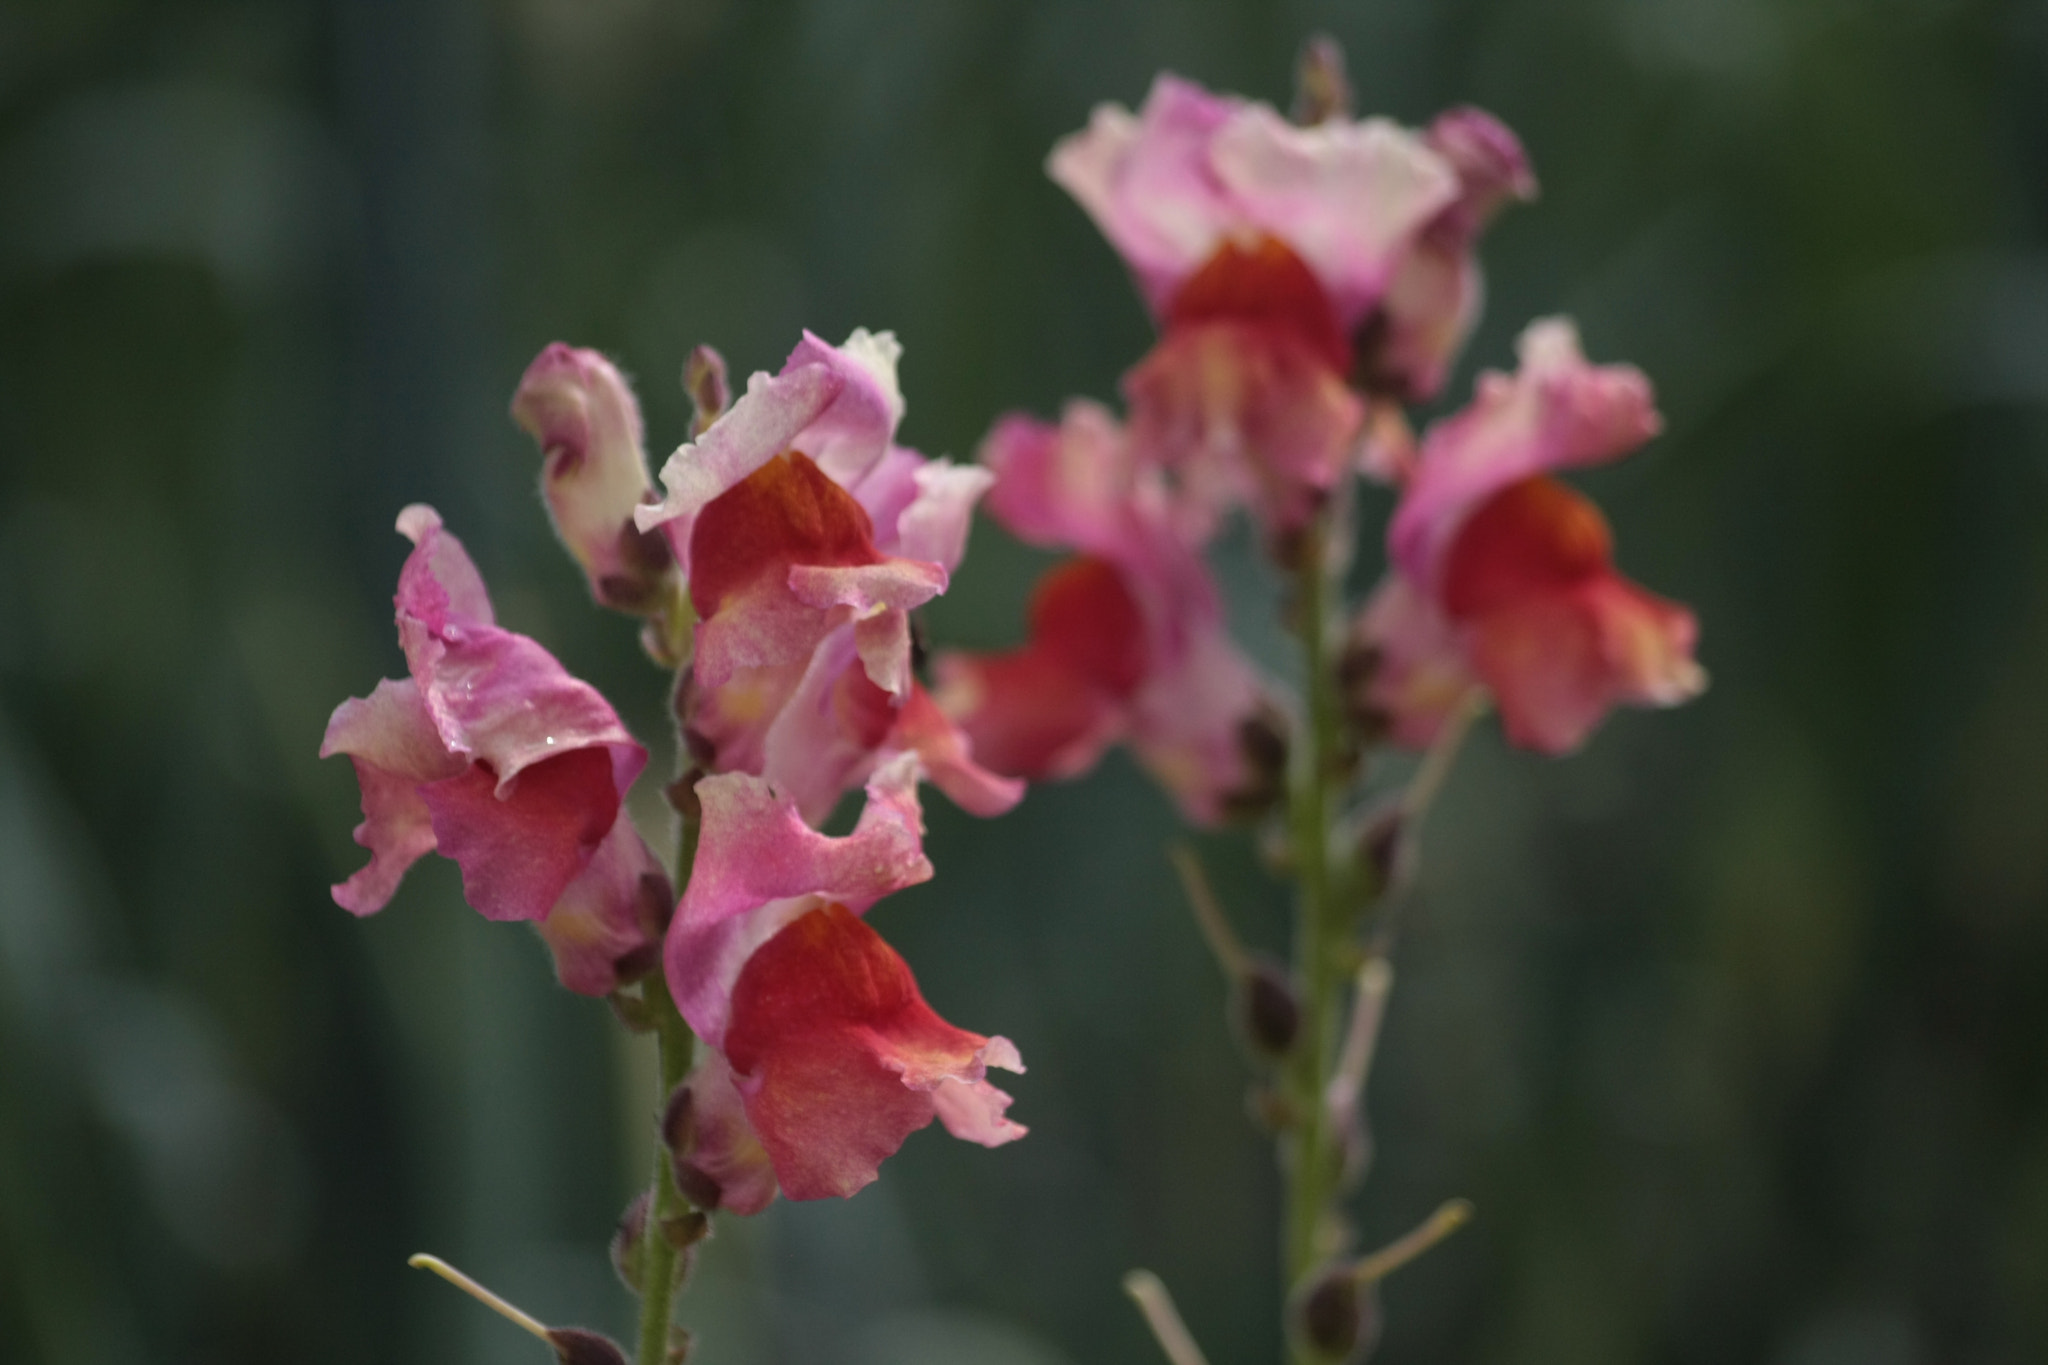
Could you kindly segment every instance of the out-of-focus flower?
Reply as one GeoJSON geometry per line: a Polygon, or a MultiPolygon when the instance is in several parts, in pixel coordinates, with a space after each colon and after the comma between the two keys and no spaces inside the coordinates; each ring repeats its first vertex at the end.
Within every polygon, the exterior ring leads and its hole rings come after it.
{"type": "Polygon", "coordinates": [[[1647,380],[1631,366],[1589,366],[1571,324],[1554,318],[1531,325],[1520,340],[1517,374],[1484,373],[1471,406],[1430,428],[1388,531],[1392,570],[1355,627],[1355,643],[1378,656],[1368,695],[1403,743],[1426,744],[1470,679],[1489,689],[1511,742],[1552,753],[1573,749],[1613,705],[1676,705],[1701,691],[1706,677],[1692,657],[1697,626],[1691,611],[1640,589],[1613,571],[1611,531],[1591,501],[1550,476],[1550,471],[1611,461],[1640,445],[1661,427],[1647,380]]]}
{"type": "Polygon", "coordinates": [[[330,720],[320,754],[348,754],[358,774],[365,818],[354,834],[372,861],[333,890],[337,903],[361,916],[387,905],[408,866],[434,849],[459,863],[466,901],[489,919],[540,921],[565,986],[597,995],[650,968],[672,897],[668,880],[623,811],[622,798],[648,758],[598,691],[570,675],[536,641],[497,626],[482,579],[461,545],[430,506],[414,505],[402,511],[397,526],[416,545],[402,569],[396,599],[398,631],[411,676],[381,682],[368,698],[344,701],[330,720]]]}
{"type": "Polygon", "coordinates": [[[858,331],[840,348],[806,335],[778,376],[753,375],[746,393],[663,468],[667,499],[638,513],[639,524],[668,534],[699,619],[693,668],[683,718],[693,749],[709,768],[769,777],[815,823],[893,749],[918,748],[934,781],[966,809],[992,815],[1016,803],[1022,788],[975,766],[963,740],[924,699],[912,672],[909,611],[943,590],[964,549],[973,506],[990,481],[987,472],[928,459],[892,442],[904,408],[894,374],[899,349],[891,335],[858,331]]]}
{"type": "Polygon", "coordinates": [[[634,511],[652,496],[640,409],[627,382],[603,355],[557,342],[546,347],[525,371],[511,407],[514,418],[543,451],[542,492],[558,535],[584,571],[594,598],[603,605],[644,617],[664,611],[677,586],[673,557],[664,538],[641,530],[634,522],[634,511]]]}
{"type": "Polygon", "coordinates": [[[669,932],[665,954],[668,983],[685,1020],[725,1061],[700,1070],[692,1101],[702,1109],[688,1162],[724,1205],[748,1213],[765,1204],[776,1185],[797,1200],[848,1195],[865,1185],[910,1133],[938,1118],[955,1135],[993,1147],[1022,1136],[1025,1129],[1004,1117],[1010,1099],[984,1079],[988,1066],[1023,1070],[1012,1044],[949,1026],[925,1004],[906,965],[858,916],[885,894],[930,878],[916,793],[920,760],[905,752],[886,760],[868,783],[866,808],[851,835],[830,838],[807,826],[794,802],[762,778],[736,772],[707,777],[697,784],[703,819],[696,866],[669,932]],[[773,1172],[772,1184],[759,1171],[763,1155],[773,1172]],[[728,1083],[739,1112],[718,1090],[728,1083]]]}
{"type": "Polygon", "coordinates": [[[1247,749],[1245,730],[1268,712],[1258,674],[1229,640],[1218,595],[1201,556],[1178,527],[1156,472],[1137,461],[1115,419],[1097,404],[1074,402],[1058,427],[1016,413],[1000,420],[982,446],[982,462],[996,477],[989,510],[1014,533],[1031,544],[1082,552],[1049,572],[1031,599],[1028,641],[1019,649],[995,654],[951,653],[936,660],[940,705],[959,720],[981,762],[999,772],[1033,780],[1062,779],[1088,770],[1112,742],[1127,742],[1195,822],[1212,823],[1270,779],[1247,749]]]}
{"type": "Polygon", "coordinates": [[[1143,455],[1175,471],[1191,507],[1212,517],[1229,503],[1249,503],[1272,531],[1291,530],[1350,468],[1365,415],[1364,402],[1346,386],[1353,362],[1352,334],[1373,315],[1421,232],[1461,198],[1459,169],[1424,138],[1385,119],[1330,119],[1304,128],[1289,123],[1269,106],[1215,94],[1171,75],[1160,75],[1138,115],[1113,104],[1097,107],[1088,128],[1055,146],[1048,171],[1088,211],[1129,266],[1163,330],[1162,342],[1126,379],[1134,443],[1143,455]]]}
{"type": "Polygon", "coordinates": [[[1525,153],[1514,133],[1486,112],[1465,106],[1440,115],[1424,134],[1426,143],[1456,171],[1459,193],[1424,226],[1400,262],[1376,310],[1365,321],[1358,334],[1360,372],[1368,389],[1408,402],[1425,401],[1436,396],[1478,318],[1483,301],[1483,277],[1475,255],[1476,241],[1497,210],[1511,200],[1533,200],[1538,186],[1525,153]]]}

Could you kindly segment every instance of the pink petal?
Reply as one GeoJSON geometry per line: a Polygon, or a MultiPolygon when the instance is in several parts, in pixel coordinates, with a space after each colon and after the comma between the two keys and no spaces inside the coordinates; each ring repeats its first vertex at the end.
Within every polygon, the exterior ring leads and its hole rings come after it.
{"type": "Polygon", "coordinates": [[[968,736],[941,709],[925,688],[913,684],[889,740],[892,745],[916,752],[928,777],[956,804],[973,815],[988,817],[1003,814],[1018,804],[1025,793],[1024,781],[1003,777],[974,761],[968,736]]]}
{"type": "Polygon", "coordinates": [[[841,387],[830,403],[788,442],[789,447],[804,452],[838,483],[850,489],[884,457],[906,409],[896,374],[902,348],[892,332],[871,333],[859,327],[837,348],[807,331],[786,361],[783,374],[814,365],[822,366],[841,380],[841,387]]]}
{"type": "Polygon", "coordinates": [[[935,563],[950,574],[963,558],[975,506],[995,480],[990,471],[972,466],[957,466],[945,459],[924,462],[914,473],[915,497],[896,519],[894,537],[879,548],[907,560],[935,563]]]}
{"type": "Polygon", "coordinates": [[[823,413],[844,388],[844,377],[826,365],[802,365],[773,377],[759,371],[750,377],[747,391],[694,442],[683,445],[665,462],[660,475],[667,494],[658,505],[639,507],[634,513],[636,524],[642,531],[665,525],[687,573],[690,529],[697,514],[709,503],[791,446],[796,436],[823,413]]]}
{"type": "Polygon", "coordinates": [[[1389,529],[1390,554],[1417,585],[1433,589],[1446,551],[1467,514],[1492,494],[1535,473],[1607,462],[1631,451],[1662,428],[1647,379],[1631,365],[1593,366],[1585,362],[1573,325],[1561,318],[1532,323],[1518,342],[1520,367],[1513,377],[1491,371],[1480,377],[1476,399],[1466,409],[1431,426],[1425,435],[1415,471],[1389,529]]]}
{"type": "Polygon", "coordinates": [[[598,690],[570,675],[546,650],[530,638],[495,626],[480,576],[458,540],[443,529],[432,509],[415,505],[400,520],[416,544],[401,573],[397,612],[400,641],[435,727],[447,749],[462,758],[487,764],[503,798],[525,768],[575,750],[606,749],[615,786],[622,794],[644,766],[647,757],[598,690]]]}
{"type": "Polygon", "coordinates": [[[396,601],[401,617],[411,616],[425,623],[429,630],[437,631],[450,624],[489,626],[496,621],[482,577],[459,540],[445,531],[437,510],[426,504],[411,504],[401,510],[396,528],[417,547],[402,567],[396,601]]]}
{"type": "Polygon", "coordinates": [[[990,513],[1017,537],[1040,547],[1069,548],[1112,558],[1125,539],[1138,476],[1121,425],[1105,407],[1086,400],[1072,400],[1056,426],[1019,413],[1000,418],[983,442],[978,458],[996,477],[986,501],[990,513]]]}
{"type": "Polygon", "coordinates": [[[1293,248],[1320,280],[1343,325],[1356,326],[1378,301],[1400,257],[1417,232],[1456,197],[1459,183],[1451,167],[1417,135],[1385,119],[1331,120],[1309,127],[1295,126],[1266,105],[1253,103],[1240,110],[1216,133],[1210,154],[1215,172],[1240,207],[1245,223],[1264,230],[1293,248]]]}
{"type": "Polygon", "coordinates": [[[931,878],[933,868],[921,850],[922,818],[916,794],[918,762],[914,754],[903,754],[879,766],[867,785],[867,803],[853,833],[834,839],[806,825],[794,802],[769,782],[744,773],[725,773],[703,779],[696,788],[704,814],[695,866],[669,932],[665,956],[670,986],[681,1011],[701,1037],[722,1039],[732,976],[766,925],[763,911],[798,898],[822,898],[863,909],[881,896],[931,878]]]}
{"type": "Polygon", "coordinates": [[[1237,99],[1213,95],[1194,83],[1163,73],[1157,77],[1138,116],[1112,103],[1095,108],[1088,128],[1057,143],[1047,162],[1048,174],[1077,200],[1128,264],[1153,311],[1162,313],[1180,282],[1200,266],[1225,236],[1246,225],[1237,203],[1210,163],[1209,150],[1216,133],[1243,104],[1237,99]]]}
{"type": "Polygon", "coordinates": [[[465,763],[443,748],[415,684],[408,680],[381,680],[369,698],[345,700],[332,715],[319,753],[322,758],[338,753],[349,754],[358,776],[364,819],[354,832],[355,841],[371,851],[371,862],[332,890],[336,902],[356,915],[368,915],[385,907],[409,866],[436,846],[428,807],[418,794],[419,785],[461,773],[465,763]]]}
{"type": "Polygon", "coordinates": [[[484,764],[471,765],[460,774],[421,786],[419,792],[430,813],[438,849],[461,866],[465,901],[492,920],[537,920],[547,915],[573,879],[584,871],[621,810],[610,755],[602,748],[575,749],[525,768],[507,789],[484,764]]]}
{"type": "MultiPolygon", "coordinates": [[[[990,1148],[1004,1145],[1027,1135],[1028,1128],[1004,1116],[1014,1099],[984,1079],[963,1080],[953,1076],[942,1077],[930,1091],[938,1119],[954,1137],[990,1148]]],[[[984,1072],[989,1067],[999,1067],[1020,1074],[1026,1070],[1014,1045],[1005,1037],[991,1036],[975,1060],[984,1072]]]]}

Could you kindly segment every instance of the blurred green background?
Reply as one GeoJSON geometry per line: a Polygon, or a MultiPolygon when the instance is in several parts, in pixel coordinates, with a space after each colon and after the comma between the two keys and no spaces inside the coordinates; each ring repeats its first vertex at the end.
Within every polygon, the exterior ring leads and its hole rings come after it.
{"type": "MultiPolygon", "coordinates": [[[[712,340],[744,371],[776,364],[801,328],[894,327],[904,340],[909,442],[964,457],[996,412],[1113,391],[1150,333],[1117,260],[1039,164],[1100,98],[1136,102],[1158,67],[1280,101],[1307,32],[1343,39],[1364,108],[1419,123],[1454,101],[1490,107],[1526,138],[1544,198],[1503,218],[1487,243],[1493,298],[1454,392],[1534,315],[1575,314],[1594,358],[1642,364],[1670,422],[1646,454],[1594,477],[1633,577],[1698,607],[1713,690],[1680,713],[1620,715],[1564,762],[1477,743],[1439,810],[1372,1098],[1380,1159],[1357,1209],[1369,1243],[1397,1234],[1450,1194],[1476,1200],[1477,1223],[1388,1284],[1385,1362],[1904,1364],[2048,1360],[2048,7],[1941,0],[1374,0],[1374,4],[855,0],[4,0],[0,35],[0,1358],[37,1363],[537,1361],[540,1348],[402,1261],[434,1249],[546,1318],[621,1330],[631,1309],[601,1250],[648,1149],[646,1073],[601,1006],[559,991],[538,941],[463,910],[451,864],[423,862],[385,915],[356,923],[325,890],[360,861],[351,773],[313,756],[329,708],[403,668],[389,623],[402,503],[431,500],[473,549],[507,618],[609,691],[640,735],[664,746],[660,679],[638,661],[631,623],[590,610],[535,497],[536,454],[504,412],[525,360],[556,337],[603,348],[638,377],[657,459],[683,434],[685,351],[712,340]]],[[[1155,1358],[1115,1282],[1139,1263],[1166,1277],[1217,1365],[1273,1358],[1275,1183],[1207,963],[1159,854],[1174,818],[1122,756],[988,824],[930,800],[935,880],[876,912],[943,1014],[1017,1040],[1033,1069],[1012,1086],[1031,1138],[994,1154],[921,1133],[863,1195],[724,1226],[686,1301],[706,1365],[1093,1365],[1155,1358]]],[[[1007,644],[1040,558],[987,526],[928,627],[940,644],[1007,644]]],[[[1249,934],[1280,944],[1285,900],[1240,832],[1202,842],[1249,934]]],[[[1222,553],[1248,638],[1276,642],[1251,553],[1222,553]]]]}

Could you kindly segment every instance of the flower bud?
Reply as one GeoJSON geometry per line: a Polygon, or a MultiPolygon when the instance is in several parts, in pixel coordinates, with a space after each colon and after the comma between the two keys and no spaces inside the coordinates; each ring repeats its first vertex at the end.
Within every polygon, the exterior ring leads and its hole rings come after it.
{"type": "Polygon", "coordinates": [[[1371,745],[1385,738],[1390,729],[1389,717],[1375,697],[1375,682],[1382,663],[1382,651],[1378,644],[1353,635],[1340,655],[1337,667],[1338,699],[1345,718],[1360,744],[1371,745]]]}
{"type": "Polygon", "coordinates": [[[1250,822],[1264,817],[1284,799],[1289,743],[1285,716],[1269,704],[1263,704],[1239,723],[1236,737],[1244,776],[1239,786],[1222,797],[1224,813],[1230,819],[1250,822]]]}
{"type": "Polygon", "coordinates": [[[683,374],[683,385],[693,405],[692,436],[702,435],[724,412],[732,402],[727,366],[720,352],[708,345],[699,345],[692,350],[685,363],[683,374]]]}
{"type": "Polygon", "coordinates": [[[555,1351],[560,1365],[628,1365],[627,1358],[619,1346],[603,1335],[578,1328],[554,1328],[547,1332],[546,1339],[555,1351]]]}
{"type": "Polygon", "coordinates": [[[1235,1025],[1251,1051],[1262,1057],[1277,1060],[1289,1055],[1300,1033],[1301,1008],[1286,973],[1270,962],[1249,963],[1234,985],[1232,1007],[1235,1025]]]}
{"type": "Polygon", "coordinates": [[[1381,1324],[1376,1282],[1362,1282],[1351,1264],[1339,1264],[1320,1269],[1296,1298],[1290,1313],[1292,1334],[1316,1361],[1334,1365],[1364,1360],[1378,1340],[1381,1324]]]}
{"type": "Polygon", "coordinates": [[[646,1222],[651,1204],[651,1190],[642,1190],[626,1207],[621,1215],[609,1244],[610,1257],[615,1270],[626,1287],[636,1295],[644,1293],[645,1281],[643,1255],[646,1222]]]}
{"type": "Polygon", "coordinates": [[[1360,866],[1370,879],[1375,895],[1393,885],[1396,876],[1401,872],[1405,847],[1406,813],[1397,801],[1368,817],[1358,833],[1356,848],[1360,866]]]}
{"type": "Polygon", "coordinates": [[[677,588],[675,566],[667,541],[660,532],[641,533],[634,522],[634,510],[653,492],[643,448],[643,421],[632,391],[618,371],[598,352],[555,343],[543,350],[526,370],[512,404],[513,417],[543,451],[542,491],[558,536],[583,569],[594,598],[603,605],[634,615],[658,615],[677,588]]]}
{"type": "Polygon", "coordinates": [[[1352,116],[1353,96],[1347,73],[1343,49],[1333,36],[1317,33],[1305,44],[1296,66],[1296,91],[1291,113],[1294,123],[1305,127],[1352,116]]]}

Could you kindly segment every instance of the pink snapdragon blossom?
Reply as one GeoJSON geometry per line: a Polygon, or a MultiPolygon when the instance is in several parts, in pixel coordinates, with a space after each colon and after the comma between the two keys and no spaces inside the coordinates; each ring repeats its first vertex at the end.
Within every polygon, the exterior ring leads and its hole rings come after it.
{"type": "Polygon", "coordinates": [[[669,536],[698,616],[694,662],[683,719],[694,754],[711,770],[769,777],[815,823],[892,751],[917,748],[932,779],[966,810],[992,815],[1013,806],[1023,788],[975,765],[964,738],[932,706],[912,674],[909,611],[943,591],[964,550],[973,506],[990,481],[986,471],[928,459],[892,442],[904,408],[894,372],[899,349],[890,334],[858,331],[840,348],[806,334],[778,376],[754,375],[744,396],[663,468],[667,499],[636,514],[641,525],[669,536]]]}
{"type": "Polygon", "coordinates": [[[1469,682],[1489,690],[1511,742],[1553,754],[1574,748],[1616,704],[1670,706],[1701,691],[1706,677],[1692,656],[1698,627],[1691,612],[1621,578],[1613,569],[1611,532],[1596,506],[1550,472],[1608,462],[1635,448],[1661,428],[1647,380],[1631,366],[1589,366],[1570,322],[1553,318],[1533,324],[1520,339],[1517,374],[1483,373],[1472,405],[1429,428],[1388,532],[1392,569],[1354,628],[1354,641],[1378,657],[1367,700],[1387,717],[1398,742],[1426,744],[1469,682]]]}
{"type": "Polygon", "coordinates": [[[557,534],[585,573],[593,598],[604,605],[640,616],[662,612],[675,588],[674,560],[664,539],[635,525],[634,511],[653,494],[644,451],[644,429],[639,406],[625,379],[601,353],[556,342],[546,347],[526,369],[512,404],[512,415],[543,450],[542,492],[557,534]]]}
{"type": "Polygon", "coordinates": [[[1355,332],[1372,316],[1422,230],[1459,199],[1458,170],[1418,135],[1382,118],[1293,126],[1267,105],[1214,94],[1175,76],[1160,75],[1138,115],[1110,104],[1097,107],[1088,128],[1056,145],[1047,170],[1089,213],[1127,263],[1164,332],[1159,345],[1124,380],[1135,446],[1148,458],[1175,471],[1191,509],[1211,518],[1234,502],[1250,505],[1271,530],[1297,527],[1351,466],[1367,412],[1349,386],[1355,332]]]}
{"type": "Polygon", "coordinates": [[[1081,552],[1048,573],[1033,594],[1027,643],[1003,654],[943,654],[935,663],[940,705],[956,716],[982,762],[999,772],[1032,780],[1065,779],[1090,769],[1110,744],[1125,741],[1194,822],[1214,823],[1262,783],[1244,747],[1244,728],[1267,709],[1259,677],[1228,637],[1219,597],[1201,556],[1178,530],[1156,471],[1138,462],[1113,416],[1098,405],[1076,400],[1057,427],[1017,413],[1000,420],[982,445],[981,460],[997,477],[987,503],[995,518],[1029,544],[1081,552]]]}
{"type": "Polygon", "coordinates": [[[598,996],[648,969],[669,910],[670,883],[623,810],[622,799],[648,758],[597,690],[573,677],[534,640],[497,626],[482,579],[461,545],[430,506],[412,505],[401,513],[397,526],[415,545],[401,572],[396,602],[398,631],[411,676],[380,682],[369,698],[345,700],[331,717],[320,755],[348,754],[358,775],[365,818],[354,834],[372,860],[332,892],[339,905],[361,916],[384,908],[411,863],[435,849],[459,864],[468,903],[489,919],[540,921],[565,986],[598,996]]]}
{"type": "Polygon", "coordinates": [[[920,759],[905,752],[884,761],[868,783],[866,808],[851,835],[830,838],[807,826],[795,803],[766,780],[743,773],[714,774],[696,784],[704,816],[696,865],[669,932],[664,958],[670,989],[686,1021],[716,1053],[691,1079],[697,1130],[684,1162],[699,1199],[746,1214],[764,1206],[777,1187],[795,1200],[847,1196],[874,1179],[880,1162],[936,1117],[956,1136],[991,1147],[1017,1139],[1026,1130],[1004,1116],[1010,1099],[985,1079],[986,1068],[1024,1069],[1011,1043],[954,1028],[930,1011],[903,961],[859,917],[880,897],[930,878],[916,793],[920,759]]]}

